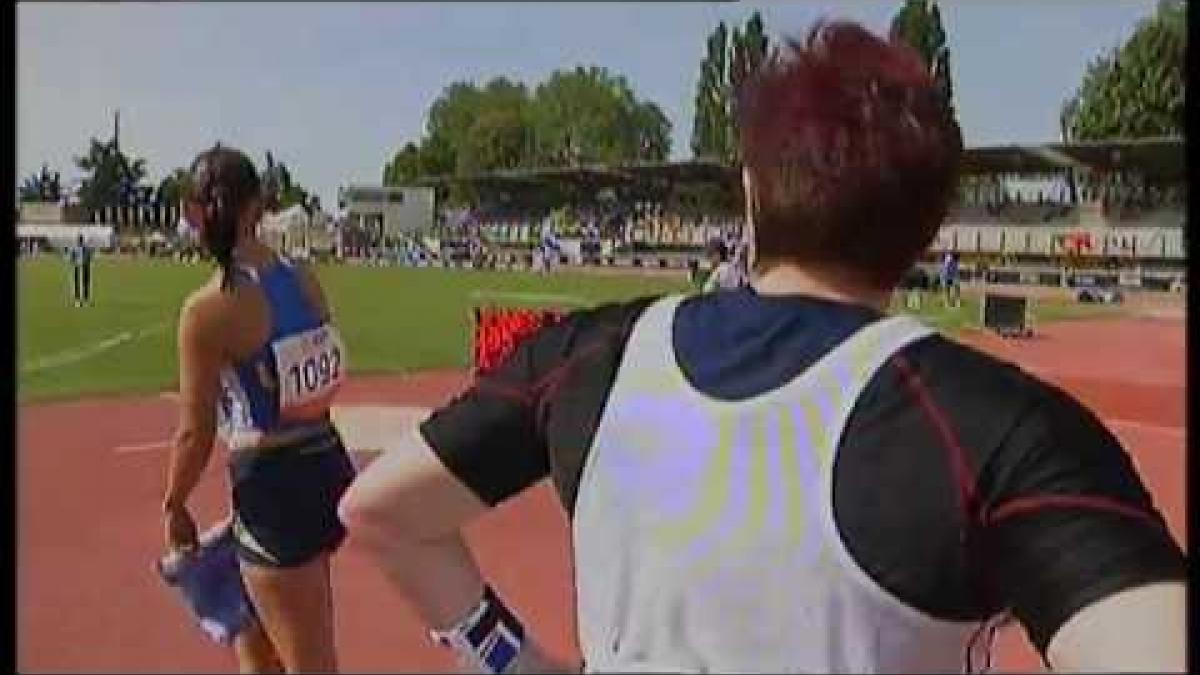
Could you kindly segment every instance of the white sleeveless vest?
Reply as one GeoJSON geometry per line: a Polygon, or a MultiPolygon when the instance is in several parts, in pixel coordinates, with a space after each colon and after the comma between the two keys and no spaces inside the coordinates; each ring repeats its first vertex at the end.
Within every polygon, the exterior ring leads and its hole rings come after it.
{"type": "Polygon", "coordinates": [[[573,521],[579,639],[588,672],[958,672],[987,663],[986,654],[970,654],[983,624],[939,620],[901,602],[872,580],[847,552],[834,521],[832,491],[834,456],[854,403],[877,370],[897,351],[933,331],[907,316],[887,318],[866,326],[784,386],[744,401],[724,402],[704,395],[688,383],[673,357],[672,322],[680,297],[668,297],[650,306],[634,327],[582,474],[573,521]]]}

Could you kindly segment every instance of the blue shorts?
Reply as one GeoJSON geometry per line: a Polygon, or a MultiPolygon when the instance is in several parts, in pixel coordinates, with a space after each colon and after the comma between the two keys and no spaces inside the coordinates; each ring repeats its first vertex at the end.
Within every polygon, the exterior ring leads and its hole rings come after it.
{"type": "Polygon", "coordinates": [[[345,538],[345,530],[337,515],[338,501],[355,476],[355,469],[340,437],[334,428],[330,428],[287,447],[238,451],[230,461],[230,472],[233,497],[233,533],[239,559],[255,565],[271,567],[295,567],[305,564],[321,554],[336,550],[345,538]]]}

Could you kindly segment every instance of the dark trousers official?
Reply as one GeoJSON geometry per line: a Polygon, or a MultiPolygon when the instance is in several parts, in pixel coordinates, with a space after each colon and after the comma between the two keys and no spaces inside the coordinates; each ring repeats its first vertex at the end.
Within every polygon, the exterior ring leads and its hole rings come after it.
{"type": "Polygon", "coordinates": [[[74,299],[77,303],[84,302],[90,302],[90,296],[91,278],[90,265],[77,265],[73,267],[73,285],[74,299]]]}

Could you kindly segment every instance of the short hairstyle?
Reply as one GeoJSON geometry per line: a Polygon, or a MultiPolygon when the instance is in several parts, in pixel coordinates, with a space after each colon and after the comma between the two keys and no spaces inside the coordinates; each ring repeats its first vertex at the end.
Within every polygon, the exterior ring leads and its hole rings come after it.
{"type": "Polygon", "coordinates": [[[844,269],[877,288],[893,288],[933,239],[944,218],[956,186],[963,141],[952,110],[920,56],[903,42],[882,40],[860,26],[849,22],[819,22],[802,42],[791,40],[763,63],[738,91],[737,108],[743,164],[751,179],[756,255],[765,268],[783,262],[829,265],[844,269]]]}

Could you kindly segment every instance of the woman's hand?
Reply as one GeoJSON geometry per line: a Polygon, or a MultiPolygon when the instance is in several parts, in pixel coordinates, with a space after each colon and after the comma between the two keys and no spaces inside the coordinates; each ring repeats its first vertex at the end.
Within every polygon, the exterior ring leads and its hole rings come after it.
{"type": "Polygon", "coordinates": [[[177,552],[193,552],[198,545],[198,535],[195,523],[185,506],[179,505],[177,506],[168,506],[165,511],[164,525],[165,539],[168,551],[177,552]]]}

